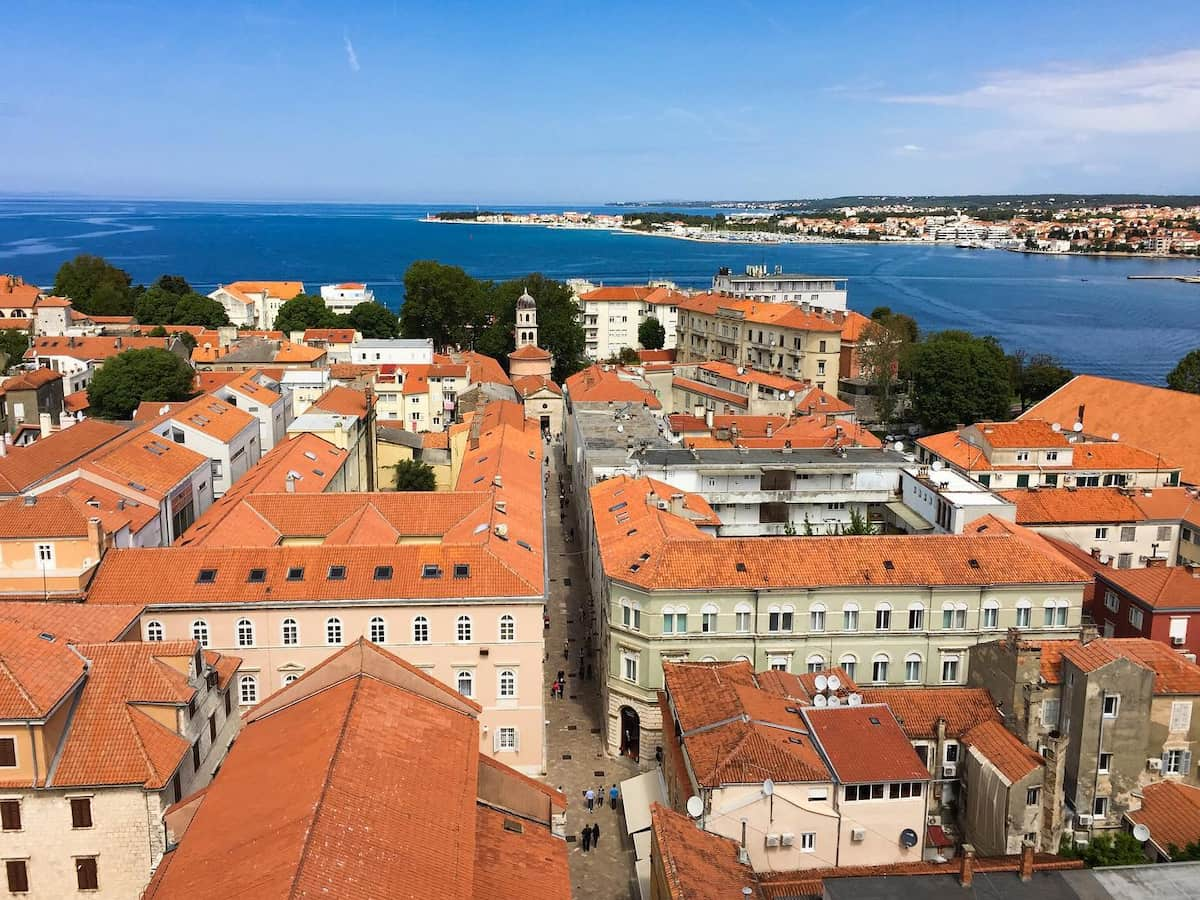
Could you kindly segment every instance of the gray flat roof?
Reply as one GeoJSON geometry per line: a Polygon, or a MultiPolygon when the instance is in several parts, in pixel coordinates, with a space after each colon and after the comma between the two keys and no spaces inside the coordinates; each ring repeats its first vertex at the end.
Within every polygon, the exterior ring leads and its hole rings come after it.
{"type": "Polygon", "coordinates": [[[868,448],[847,448],[845,459],[828,449],[794,449],[787,453],[777,449],[748,449],[744,452],[734,449],[701,449],[694,452],[676,444],[664,449],[653,446],[638,456],[644,465],[660,467],[700,467],[717,465],[726,466],[835,466],[842,468],[887,466],[899,469],[909,463],[903,455],[892,450],[868,448]]]}

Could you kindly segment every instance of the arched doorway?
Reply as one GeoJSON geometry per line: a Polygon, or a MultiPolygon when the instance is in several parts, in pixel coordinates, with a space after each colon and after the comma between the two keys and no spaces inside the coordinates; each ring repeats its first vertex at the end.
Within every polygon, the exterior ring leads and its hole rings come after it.
{"type": "Polygon", "coordinates": [[[637,761],[640,755],[640,719],[638,713],[631,707],[623,705],[620,709],[620,755],[628,756],[637,761]]]}

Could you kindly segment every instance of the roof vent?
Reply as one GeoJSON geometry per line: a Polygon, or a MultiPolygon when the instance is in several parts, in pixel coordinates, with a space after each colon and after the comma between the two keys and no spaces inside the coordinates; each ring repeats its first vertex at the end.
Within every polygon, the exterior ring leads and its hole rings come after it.
{"type": "Polygon", "coordinates": [[[508,531],[508,527],[506,523],[499,523],[495,525],[494,532],[497,538],[507,540],[508,531]]]}
{"type": "Polygon", "coordinates": [[[35,506],[37,502],[36,496],[32,495],[25,495],[23,498],[23,505],[29,507],[35,506]]]}
{"type": "Polygon", "coordinates": [[[735,562],[735,568],[737,572],[742,573],[747,572],[747,568],[744,562],[735,562]]]}
{"type": "Polygon", "coordinates": [[[517,834],[523,834],[524,830],[522,823],[514,819],[506,818],[503,822],[503,829],[506,831],[517,834]]]}
{"type": "Polygon", "coordinates": [[[885,559],[883,562],[884,569],[889,571],[893,571],[895,567],[893,561],[889,559],[885,559]]]}
{"type": "Polygon", "coordinates": [[[502,513],[506,513],[507,509],[507,504],[505,500],[497,500],[495,503],[495,508],[497,512],[502,513]]]}

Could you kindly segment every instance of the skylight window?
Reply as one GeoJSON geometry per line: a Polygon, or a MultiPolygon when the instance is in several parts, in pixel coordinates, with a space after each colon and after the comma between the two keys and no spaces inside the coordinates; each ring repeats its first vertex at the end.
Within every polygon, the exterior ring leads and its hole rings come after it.
{"type": "Polygon", "coordinates": [[[971,568],[978,569],[980,568],[980,564],[977,558],[969,558],[968,563],[971,568]]]}
{"type": "Polygon", "coordinates": [[[263,583],[266,579],[266,568],[253,568],[249,570],[247,578],[247,583],[263,583]]]}
{"type": "Polygon", "coordinates": [[[304,579],[304,574],[305,570],[304,567],[289,567],[287,574],[287,581],[300,581],[304,579]]]}
{"type": "Polygon", "coordinates": [[[433,564],[424,564],[422,570],[422,578],[430,578],[434,579],[442,577],[442,571],[439,565],[433,564]]]}
{"type": "Polygon", "coordinates": [[[470,565],[466,563],[456,563],[454,566],[454,578],[458,579],[467,578],[470,576],[470,565]]]}
{"type": "Polygon", "coordinates": [[[327,577],[328,580],[344,580],[346,576],[346,566],[342,565],[331,565],[328,570],[327,577]]]}
{"type": "Polygon", "coordinates": [[[895,568],[893,560],[884,560],[883,563],[885,570],[891,571],[895,568]]]}
{"type": "Polygon", "coordinates": [[[374,580],[391,580],[393,573],[393,567],[389,565],[379,565],[375,567],[374,574],[374,580]]]}
{"type": "Polygon", "coordinates": [[[522,548],[532,552],[532,548],[530,544],[523,540],[518,540],[517,545],[522,548]]]}
{"type": "Polygon", "coordinates": [[[309,459],[314,461],[317,460],[317,455],[311,451],[305,451],[304,455],[309,459]]]}
{"type": "Polygon", "coordinates": [[[212,568],[204,568],[199,570],[196,579],[196,584],[211,584],[215,582],[217,573],[217,570],[212,568]]]}
{"type": "Polygon", "coordinates": [[[743,573],[747,572],[747,568],[744,562],[736,562],[735,566],[736,572],[743,573]]]}

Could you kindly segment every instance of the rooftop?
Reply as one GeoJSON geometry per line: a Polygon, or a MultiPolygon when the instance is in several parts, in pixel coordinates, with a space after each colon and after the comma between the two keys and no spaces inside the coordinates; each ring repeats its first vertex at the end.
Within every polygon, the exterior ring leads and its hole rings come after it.
{"type": "Polygon", "coordinates": [[[1044,758],[1024,744],[998,721],[988,720],[980,723],[966,733],[962,738],[963,743],[975,750],[993,765],[1010,784],[1016,783],[1044,766],[1044,758]]]}
{"type": "Polygon", "coordinates": [[[947,738],[960,739],[969,731],[981,723],[1002,721],[1002,717],[988,691],[982,688],[951,687],[947,688],[873,688],[865,687],[860,690],[865,703],[887,704],[910,740],[931,739],[937,735],[937,721],[944,720],[947,738]]]}
{"type": "Polygon", "coordinates": [[[1151,566],[1123,569],[1103,564],[1086,551],[1065,541],[1046,537],[1061,554],[1086,572],[1093,573],[1098,580],[1121,590],[1152,611],[1200,610],[1200,568],[1193,566],[1151,566]]]}
{"type": "Polygon", "coordinates": [[[840,783],[856,783],[886,781],[927,781],[930,774],[886,705],[806,707],[802,714],[811,728],[840,783]],[[862,749],[870,747],[870,753],[864,753],[862,749]]]}
{"type": "Polygon", "coordinates": [[[107,443],[127,433],[124,428],[116,424],[94,419],[86,419],[68,428],[57,431],[27,447],[9,447],[6,455],[0,458],[0,493],[15,494],[34,486],[78,461],[107,443]]]}
{"type": "Polygon", "coordinates": [[[591,403],[626,404],[639,404],[655,410],[660,410],[662,405],[647,382],[636,372],[617,366],[595,364],[567,378],[565,388],[573,404],[591,403]]]}
{"type": "Polygon", "coordinates": [[[1150,841],[1166,855],[1172,846],[1181,850],[1191,844],[1200,842],[1200,788],[1173,781],[1162,781],[1141,787],[1142,800],[1141,809],[1126,814],[1126,818],[1132,823],[1146,826],[1150,833],[1150,841]]]}

